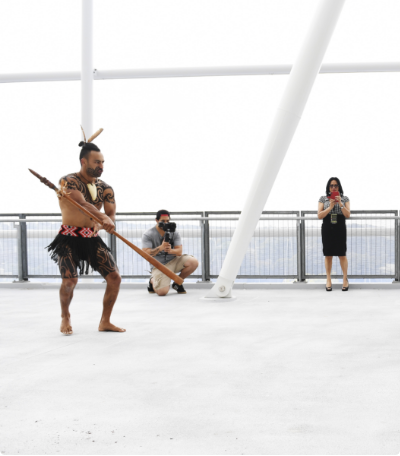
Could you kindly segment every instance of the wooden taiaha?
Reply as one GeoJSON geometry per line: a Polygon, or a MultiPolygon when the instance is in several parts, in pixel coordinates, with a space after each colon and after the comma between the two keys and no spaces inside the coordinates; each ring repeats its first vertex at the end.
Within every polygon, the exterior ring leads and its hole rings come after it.
{"type": "MultiPolygon", "coordinates": [[[[126,239],[114,230],[112,235],[114,235],[131,248],[137,253],[159,270],[166,275],[172,280],[179,285],[183,284],[184,279],[177,275],[167,268],[161,263],[138,247],[126,239]]],[[[66,199],[92,220],[102,225],[101,220],[96,217],[88,211],[66,194],[47,179],[41,176],[33,170],[29,169],[30,172],[35,176],[43,183],[50,188],[56,192],[58,196],[66,199]]]]}

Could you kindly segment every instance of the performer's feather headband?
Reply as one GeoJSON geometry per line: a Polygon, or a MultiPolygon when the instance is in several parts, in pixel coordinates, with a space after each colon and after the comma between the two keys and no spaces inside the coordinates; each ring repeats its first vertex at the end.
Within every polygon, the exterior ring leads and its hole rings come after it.
{"type": "Polygon", "coordinates": [[[97,151],[99,152],[100,150],[97,145],[91,142],[96,138],[96,137],[100,135],[103,130],[103,128],[101,128],[96,132],[87,140],[83,129],[81,125],[81,127],[84,139],[84,141],[82,141],[78,144],[81,148],[80,159],[84,157],[89,151],[97,151]]]}
{"type": "Polygon", "coordinates": [[[81,125],[82,134],[83,132],[84,141],[81,141],[79,144],[81,147],[88,143],[90,143],[98,136],[102,133],[103,129],[104,128],[101,128],[96,132],[87,140],[86,139],[85,133],[82,126],[81,125]]]}

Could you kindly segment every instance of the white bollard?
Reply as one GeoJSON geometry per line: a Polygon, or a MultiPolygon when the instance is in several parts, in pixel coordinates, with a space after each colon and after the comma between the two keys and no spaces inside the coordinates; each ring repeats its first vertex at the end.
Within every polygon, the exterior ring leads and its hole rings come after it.
{"type": "Polygon", "coordinates": [[[231,297],[231,291],[242,261],[276,178],[299,122],[315,80],[320,70],[323,58],[344,4],[345,0],[320,0],[320,1],[308,32],[290,74],[287,86],[271,127],[264,150],[261,158],[243,210],[240,217],[219,276],[215,285],[206,295],[206,297],[231,297]]]}

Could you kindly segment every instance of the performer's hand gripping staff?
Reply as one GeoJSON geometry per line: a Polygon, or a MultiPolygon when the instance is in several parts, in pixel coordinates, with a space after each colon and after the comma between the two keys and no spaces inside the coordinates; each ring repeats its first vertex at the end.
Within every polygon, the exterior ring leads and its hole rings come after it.
{"type": "MultiPolygon", "coordinates": [[[[130,242],[118,233],[114,231],[111,233],[118,238],[140,255],[147,261],[166,275],[176,283],[180,285],[183,283],[183,279],[179,276],[175,274],[154,258],[130,242]]],[[[43,183],[50,188],[56,192],[58,198],[65,198],[93,221],[97,222],[98,224],[102,225],[102,221],[96,217],[71,198],[66,190],[66,183],[62,183],[60,190],[52,183],[48,179],[44,178],[34,171],[30,169],[28,170],[39,179],[43,183]]]]}

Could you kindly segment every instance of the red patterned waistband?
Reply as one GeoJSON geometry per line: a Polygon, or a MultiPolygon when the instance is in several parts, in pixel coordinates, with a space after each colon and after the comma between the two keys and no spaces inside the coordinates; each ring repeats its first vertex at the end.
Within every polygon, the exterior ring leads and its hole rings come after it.
{"type": "Polygon", "coordinates": [[[66,236],[79,237],[86,238],[97,237],[98,233],[94,234],[94,232],[93,228],[85,227],[78,227],[66,225],[61,225],[61,227],[58,233],[66,236]]]}

